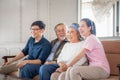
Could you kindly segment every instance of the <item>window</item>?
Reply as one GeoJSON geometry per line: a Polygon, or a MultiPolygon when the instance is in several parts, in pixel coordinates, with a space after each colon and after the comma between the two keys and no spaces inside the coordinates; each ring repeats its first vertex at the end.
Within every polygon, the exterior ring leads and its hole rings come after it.
{"type": "Polygon", "coordinates": [[[119,1],[120,3],[120,0],[116,2],[114,2],[115,4],[113,5],[110,1],[110,5],[106,6],[106,4],[99,3],[101,2],[95,4],[95,6],[93,2],[94,1],[106,1],[108,0],[78,0],[78,22],[79,22],[81,18],[89,18],[95,22],[96,26],[96,30],[97,34],[96,36],[99,37],[111,37],[120,36],[120,32],[119,32],[120,30],[119,26],[120,20],[119,22],[120,17],[119,16],[120,6],[118,5],[120,5],[119,1]],[[103,4],[102,5],[101,7],[100,4],[103,4]],[[96,5],[98,4],[99,4],[100,5],[96,5]]]}
{"type": "Polygon", "coordinates": [[[114,14],[113,12],[114,16],[113,18],[115,19],[113,19],[114,25],[114,34],[112,35],[116,36],[120,36],[120,25],[119,27],[120,23],[120,15],[119,17],[120,9],[120,0],[116,2],[115,5],[113,5],[114,14]]]}

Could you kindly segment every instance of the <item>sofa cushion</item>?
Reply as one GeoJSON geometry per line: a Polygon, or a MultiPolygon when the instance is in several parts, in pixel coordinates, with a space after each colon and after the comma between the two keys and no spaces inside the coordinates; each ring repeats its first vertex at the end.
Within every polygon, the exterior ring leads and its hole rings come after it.
{"type": "Polygon", "coordinates": [[[102,80],[120,80],[118,78],[120,77],[116,76],[111,76],[107,79],[99,79],[102,80]]]}
{"type": "Polygon", "coordinates": [[[109,62],[110,68],[110,74],[113,75],[118,75],[119,71],[117,67],[116,68],[117,64],[120,64],[120,54],[107,54],[107,58],[109,62]]]}
{"type": "Polygon", "coordinates": [[[118,63],[119,65],[120,63],[120,40],[116,40],[114,41],[115,40],[111,41],[106,40],[108,41],[102,41],[103,46],[107,57],[108,61],[110,65],[111,75],[118,75],[118,68],[116,67],[118,63]]]}
{"type": "Polygon", "coordinates": [[[114,41],[115,40],[111,41],[106,40],[108,41],[101,41],[105,50],[105,52],[108,52],[110,54],[120,54],[120,40],[116,40],[114,41]]]}

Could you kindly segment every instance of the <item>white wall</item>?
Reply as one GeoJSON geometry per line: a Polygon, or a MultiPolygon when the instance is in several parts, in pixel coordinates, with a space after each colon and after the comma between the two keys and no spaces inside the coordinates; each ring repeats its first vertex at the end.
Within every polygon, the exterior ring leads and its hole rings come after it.
{"type": "Polygon", "coordinates": [[[56,24],[62,22],[66,23],[68,25],[72,23],[73,22],[77,22],[77,0],[0,0],[0,43],[17,43],[26,42],[26,41],[30,35],[30,26],[33,21],[37,20],[41,20],[45,22],[46,26],[45,36],[50,40],[54,39],[55,38],[55,34],[53,29],[56,24]]]}
{"type": "Polygon", "coordinates": [[[0,42],[4,42],[8,41],[13,42],[19,42],[20,38],[20,28],[19,25],[20,27],[19,18],[20,20],[19,14],[20,16],[19,9],[19,0],[0,0],[0,42]]]}

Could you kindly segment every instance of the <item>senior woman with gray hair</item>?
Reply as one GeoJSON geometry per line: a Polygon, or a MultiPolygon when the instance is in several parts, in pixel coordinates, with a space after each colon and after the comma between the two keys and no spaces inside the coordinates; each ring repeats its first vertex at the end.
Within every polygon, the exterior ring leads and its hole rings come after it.
{"type": "MultiPolygon", "coordinates": [[[[81,41],[81,35],[80,37],[78,29],[79,25],[76,23],[72,23],[69,27],[67,31],[67,38],[69,42],[66,43],[63,48],[59,56],[58,55],[57,64],[52,64],[44,65],[40,67],[40,71],[39,76],[40,74],[40,80],[50,80],[50,77],[53,72],[56,72],[53,74],[55,74],[59,75],[58,74],[62,75],[61,73],[65,72],[69,66],[68,65],[75,56],[79,53],[84,42],[85,41],[81,41]]],[[[74,65],[77,66],[84,64],[87,60],[85,56],[83,56],[82,59],[81,59],[74,65]]],[[[58,75],[57,77],[51,77],[51,80],[55,80],[59,78],[58,75]]],[[[59,80],[63,80],[65,79],[61,79],[59,80]]],[[[64,78],[63,76],[62,78],[64,78]]]]}

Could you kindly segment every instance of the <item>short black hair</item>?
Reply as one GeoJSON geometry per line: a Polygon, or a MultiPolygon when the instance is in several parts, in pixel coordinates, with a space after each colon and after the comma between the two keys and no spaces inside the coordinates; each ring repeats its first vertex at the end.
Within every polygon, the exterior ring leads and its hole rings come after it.
{"type": "Polygon", "coordinates": [[[32,27],[33,26],[37,26],[41,29],[45,29],[45,23],[44,25],[43,21],[36,21],[32,23],[31,26],[32,27]]]}

